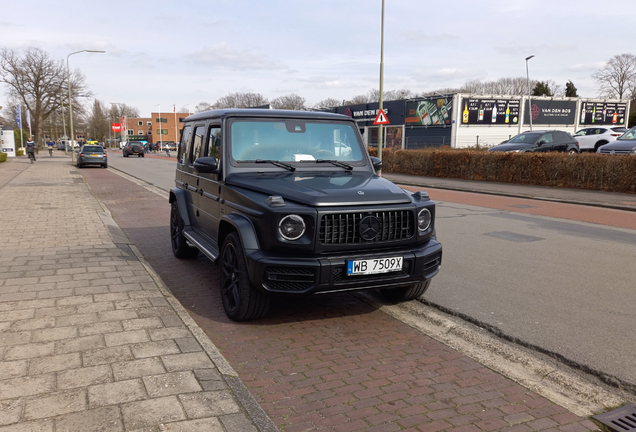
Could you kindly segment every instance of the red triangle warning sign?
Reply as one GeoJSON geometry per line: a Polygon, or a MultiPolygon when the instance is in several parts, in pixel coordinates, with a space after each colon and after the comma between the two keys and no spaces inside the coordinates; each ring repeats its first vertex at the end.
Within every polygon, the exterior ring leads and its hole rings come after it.
{"type": "Polygon", "coordinates": [[[375,125],[386,125],[390,124],[390,123],[385,113],[382,109],[380,109],[375,119],[374,124],[375,125]]]}

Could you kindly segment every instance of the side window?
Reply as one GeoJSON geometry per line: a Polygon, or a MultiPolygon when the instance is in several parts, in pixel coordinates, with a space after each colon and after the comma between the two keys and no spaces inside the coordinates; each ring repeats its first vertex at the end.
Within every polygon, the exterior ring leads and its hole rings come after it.
{"type": "Polygon", "coordinates": [[[192,150],[189,155],[189,164],[192,165],[197,158],[201,156],[201,151],[204,143],[204,139],[205,127],[203,126],[196,126],[194,133],[192,146],[192,150]]]}
{"type": "Polygon", "coordinates": [[[189,151],[189,147],[191,131],[191,127],[192,126],[188,125],[183,128],[177,158],[179,163],[183,163],[186,159],[187,155],[189,151]]]}
{"type": "Polygon", "coordinates": [[[221,142],[221,127],[214,125],[210,128],[209,132],[207,146],[205,153],[206,156],[212,156],[216,158],[219,158],[221,142]]]}
{"type": "Polygon", "coordinates": [[[545,143],[549,143],[553,142],[553,137],[552,133],[547,133],[541,137],[541,140],[545,142],[545,143]]]}

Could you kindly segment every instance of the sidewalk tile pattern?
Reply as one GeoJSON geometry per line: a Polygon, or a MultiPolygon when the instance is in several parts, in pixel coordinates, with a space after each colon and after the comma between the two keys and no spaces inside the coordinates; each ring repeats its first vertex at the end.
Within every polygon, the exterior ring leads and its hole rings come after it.
{"type": "Polygon", "coordinates": [[[35,165],[18,160],[0,164],[0,217],[3,235],[0,244],[0,423],[0,432],[27,431],[240,431],[256,431],[254,425],[232,393],[223,377],[163,295],[146,269],[127,244],[114,244],[98,213],[104,211],[68,158],[39,158],[35,165]]]}

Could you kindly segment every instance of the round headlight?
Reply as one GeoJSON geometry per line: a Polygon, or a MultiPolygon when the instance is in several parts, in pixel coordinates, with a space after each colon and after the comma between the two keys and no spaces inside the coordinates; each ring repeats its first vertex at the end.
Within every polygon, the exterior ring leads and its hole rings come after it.
{"type": "Polygon", "coordinates": [[[304,234],[305,230],[305,224],[303,220],[300,216],[296,215],[288,215],[281,219],[279,226],[279,231],[281,235],[284,239],[293,241],[298,239],[304,234]]]}
{"type": "Polygon", "coordinates": [[[418,218],[417,222],[418,228],[419,231],[423,232],[429,229],[431,224],[432,218],[430,211],[428,209],[424,208],[418,213],[418,218]]]}

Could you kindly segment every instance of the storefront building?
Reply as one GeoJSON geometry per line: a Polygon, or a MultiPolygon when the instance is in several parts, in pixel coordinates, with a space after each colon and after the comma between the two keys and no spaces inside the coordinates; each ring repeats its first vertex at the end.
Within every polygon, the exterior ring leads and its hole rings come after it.
{"type": "MultiPolygon", "coordinates": [[[[561,130],[573,134],[584,127],[597,126],[627,126],[630,102],[621,100],[569,98],[487,95],[472,95],[456,93],[423,98],[384,102],[383,107],[390,124],[384,127],[384,147],[395,149],[416,149],[449,146],[453,148],[490,147],[508,139],[526,130],[561,130]]],[[[372,125],[379,110],[379,102],[330,108],[330,111],[351,116],[357,123],[367,146],[377,146],[379,126],[372,125]]]]}

